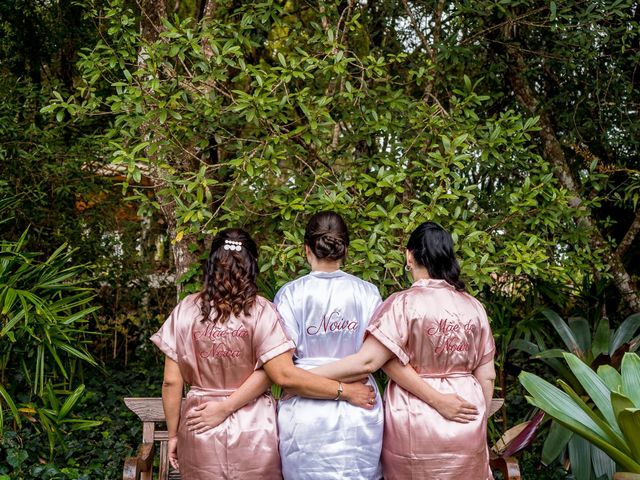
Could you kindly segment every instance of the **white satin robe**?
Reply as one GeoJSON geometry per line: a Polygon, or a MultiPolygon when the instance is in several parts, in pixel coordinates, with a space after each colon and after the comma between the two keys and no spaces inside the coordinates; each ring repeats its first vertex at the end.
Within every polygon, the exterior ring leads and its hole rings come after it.
{"type": "MultiPolygon", "coordinates": [[[[377,480],[382,477],[380,462],[384,419],[381,399],[374,379],[370,377],[369,382],[376,390],[376,404],[372,411],[350,405],[347,401],[317,400],[292,396],[279,402],[278,413],[279,442],[284,480],[377,480]]],[[[308,369],[328,363],[357,352],[362,344],[371,315],[382,300],[376,286],[339,270],[334,272],[312,272],[285,285],[277,294],[274,301],[282,319],[287,334],[296,344],[294,359],[297,366],[308,369]]]]}

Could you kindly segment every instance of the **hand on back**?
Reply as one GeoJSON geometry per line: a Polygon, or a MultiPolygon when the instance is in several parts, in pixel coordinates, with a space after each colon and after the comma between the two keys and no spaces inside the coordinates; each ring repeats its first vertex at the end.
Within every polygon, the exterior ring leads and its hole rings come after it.
{"type": "Polygon", "coordinates": [[[347,401],[352,405],[367,409],[373,409],[376,402],[376,396],[374,388],[371,386],[358,381],[354,383],[343,383],[343,391],[342,398],[347,401]]]}
{"type": "Polygon", "coordinates": [[[194,431],[197,433],[202,433],[214,428],[224,422],[230,413],[226,407],[224,401],[209,401],[196,407],[186,416],[187,420],[186,423],[190,431],[194,431]]]}
{"type": "Polygon", "coordinates": [[[460,423],[468,423],[476,419],[479,413],[477,407],[456,394],[441,394],[437,401],[432,406],[446,419],[460,423]]]}

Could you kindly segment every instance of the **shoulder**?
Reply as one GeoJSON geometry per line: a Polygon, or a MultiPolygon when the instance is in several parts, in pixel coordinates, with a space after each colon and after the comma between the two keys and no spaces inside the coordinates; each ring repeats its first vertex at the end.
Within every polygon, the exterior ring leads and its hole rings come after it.
{"type": "Polygon", "coordinates": [[[299,286],[303,284],[308,275],[304,275],[288,282],[281,287],[276,294],[274,298],[274,303],[279,303],[280,299],[289,295],[299,286]]]}
{"type": "Polygon", "coordinates": [[[482,315],[486,316],[486,312],[483,304],[476,298],[472,295],[467,292],[460,292],[460,293],[471,306],[482,315]]]}
{"type": "Polygon", "coordinates": [[[201,302],[199,293],[196,293],[188,295],[177,304],[174,311],[179,315],[191,315],[195,311],[200,312],[200,308],[201,302]]]}
{"type": "Polygon", "coordinates": [[[384,300],[383,305],[387,307],[403,304],[407,299],[409,297],[414,293],[408,289],[406,290],[399,291],[392,294],[384,300]]]}
{"type": "Polygon", "coordinates": [[[260,295],[256,295],[255,299],[254,308],[259,316],[264,313],[277,312],[275,304],[264,297],[260,295]]]}
{"type": "Polygon", "coordinates": [[[345,272],[345,278],[349,280],[369,294],[377,296],[380,296],[378,287],[372,283],[362,279],[352,274],[345,272]]]}

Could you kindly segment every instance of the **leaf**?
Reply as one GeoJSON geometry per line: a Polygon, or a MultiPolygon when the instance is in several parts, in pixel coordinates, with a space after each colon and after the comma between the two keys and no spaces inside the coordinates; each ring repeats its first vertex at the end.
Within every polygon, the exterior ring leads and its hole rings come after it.
{"type": "Polygon", "coordinates": [[[629,398],[622,394],[617,392],[612,392],[611,397],[613,409],[617,419],[619,419],[619,416],[622,411],[628,408],[634,408],[633,402],[629,398]]]}
{"type": "Polygon", "coordinates": [[[69,395],[60,409],[58,415],[58,419],[60,420],[64,419],[84,393],[85,386],[82,384],[77,387],[73,393],[69,395]]]}
{"type": "Polygon", "coordinates": [[[616,465],[614,461],[600,449],[591,444],[591,455],[593,470],[595,474],[596,478],[604,477],[608,479],[612,478],[616,470],[616,465]]]}
{"type": "Polygon", "coordinates": [[[554,20],[556,19],[557,11],[557,6],[555,2],[551,0],[550,5],[550,20],[554,20]]]}
{"type": "Polygon", "coordinates": [[[88,352],[80,350],[72,346],[67,343],[54,339],[52,343],[58,348],[65,351],[71,355],[78,358],[83,360],[92,365],[96,366],[97,364],[93,358],[88,352]]]}
{"type": "Polygon", "coordinates": [[[570,396],[548,382],[533,374],[523,371],[519,376],[520,382],[524,387],[532,396],[530,402],[547,413],[551,416],[572,426],[572,431],[589,432],[594,435],[604,438],[608,437],[605,433],[582,408],[573,401],[570,396]]]}
{"type": "Polygon", "coordinates": [[[609,424],[585,402],[585,400],[563,381],[557,381],[563,389],[572,399],[594,422],[605,433],[607,440],[613,444],[617,448],[625,453],[629,453],[628,447],[625,443],[622,433],[617,427],[615,432],[613,428],[617,426],[609,424]]]}
{"type": "Polygon", "coordinates": [[[629,471],[640,473],[640,463],[636,462],[628,455],[613,446],[611,442],[607,440],[605,433],[595,423],[567,394],[537,376],[527,372],[521,372],[519,379],[522,385],[532,395],[527,397],[529,403],[541,409],[558,421],[561,425],[588,440],[600,448],[618,463],[629,471]]]}
{"type": "MultiPolygon", "coordinates": [[[[18,410],[13,400],[7,391],[1,383],[0,385],[0,394],[9,408],[13,415],[14,419],[19,426],[21,426],[21,418],[18,410]]],[[[3,423],[0,422],[0,434],[3,429],[3,423]]],[[[0,405],[0,411],[2,408],[0,405]]]]}
{"type": "Polygon", "coordinates": [[[591,349],[592,351],[592,358],[597,358],[600,354],[607,353],[609,348],[609,343],[611,339],[611,331],[607,317],[602,317],[598,323],[595,330],[591,349]]]}
{"type": "Polygon", "coordinates": [[[541,463],[546,466],[549,465],[558,458],[567,445],[574,433],[557,422],[553,421],[546,439],[543,445],[543,448],[541,456],[541,463]]]}
{"type": "Polygon", "coordinates": [[[512,341],[509,345],[509,350],[516,349],[532,355],[536,354],[540,352],[540,348],[535,343],[520,339],[512,341]]]}
{"type": "Polygon", "coordinates": [[[596,373],[580,359],[574,355],[567,353],[564,356],[567,363],[591,399],[602,414],[610,426],[620,433],[610,400],[610,391],[608,387],[596,373]]]}
{"type": "Polygon", "coordinates": [[[568,448],[571,465],[571,470],[576,480],[591,480],[591,445],[587,440],[575,434],[568,443],[568,448]]]}
{"type": "Polygon", "coordinates": [[[566,350],[560,349],[549,349],[532,356],[533,359],[540,359],[559,358],[563,358],[565,353],[567,353],[566,350]]]}
{"type": "Polygon", "coordinates": [[[16,299],[17,293],[13,288],[7,287],[4,299],[4,304],[1,313],[2,315],[6,315],[10,310],[13,306],[16,299]]]}
{"type": "Polygon", "coordinates": [[[597,371],[598,376],[602,379],[605,384],[609,389],[612,392],[618,391],[622,384],[622,378],[619,372],[614,368],[609,365],[601,365],[597,371]]]}
{"type": "Polygon", "coordinates": [[[609,355],[612,356],[623,345],[631,340],[640,327],[640,313],[636,313],[626,318],[615,331],[611,340],[609,348],[609,355]]]}
{"type": "Polygon", "coordinates": [[[635,458],[640,459],[640,409],[637,408],[633,409],[626,409],[621,412],[619,416],[620,427],[628,441],[632,454],[635,458]]]}
{"type": "Polygon", "coordinates": [[[591,351],[591,335],[590,326],[588,322],[585,318],[581,317],[573,317],[569,319],[568,324],[571,329],[578,344],[581,350],[586,356],[586,352],[591,351]]]}
{"type": "Polygon", "coordinates": [[[558,333],[565,344],[568,350],[579,356],[583,356],[584,352],[580,350],[578,343],[567,323],[554,311],[548,309],[544,309],[540,312],[547,318],[558,333]]]}
{"type": "Polygon", "coordinates": [[[539,411],[527,424],[525,428],[514,438],[508,443],[505,450],[503,451],[502,456],[508,457],[514,455],[530,445],[535,438],[538,429],[545,415],[543,411],[539,411]]]}
{"type": "Polygon", "coordinates": [[[640,408],[640,358],[637,354],[626,352],[622,361],[621,369],[623,388],[623,392],[634,404],[636,408],[640,408]]]}

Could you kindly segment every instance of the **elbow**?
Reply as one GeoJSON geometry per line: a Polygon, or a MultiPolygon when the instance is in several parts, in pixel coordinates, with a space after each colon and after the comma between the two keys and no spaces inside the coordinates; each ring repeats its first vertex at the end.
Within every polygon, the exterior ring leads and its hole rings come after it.
{"type": "Polygon", "coordinates": [[[488,383],[494,384],[495,382],[496,377],[495,373],[491,375],[486,375],[480,378],[480,380],[485,382],[488,383]]]}
{"type": "Polygon", "coordinates": [[[492,364],[490,368],[484,366],[474,371],[474,375],[477,379],[477,380],[481,382],[494,383],[496,378],[496,373],[495,369],[492,364]]]}
{"type": "Polygon", "coordinates": [[[279,369],[271,373],[270,377],[273,382],[279,385],[285,389],[290,389],[294,387],[296,383],[295,380],[295,369],[297,368],[292,366],[291,368],[287,368],[279,369]]]}
{"type": "Polygon", "coordinates": [[[374,372],[378,370],[378,366],[374,360],[373,358],[365,358],[362,364],[362,369],[360,373],[370,375],[368,374],[373,374],[374,372]]]}
{"type": "Polygon", "coordinates": [[[164,379],[162,383],[162,390],[182,389],[183,385],[183,382],[172,379],[164,379]]]}

